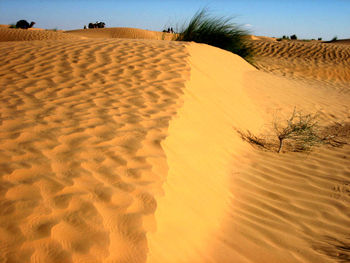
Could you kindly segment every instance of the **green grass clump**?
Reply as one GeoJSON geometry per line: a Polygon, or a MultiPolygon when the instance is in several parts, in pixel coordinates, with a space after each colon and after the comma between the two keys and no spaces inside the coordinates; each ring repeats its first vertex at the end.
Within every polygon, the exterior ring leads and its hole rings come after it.
{"type": "Polygon", "coordinates": [[[252,50],[247,46],[246,41],[249,32],[232,22],[232,17],[211,17],[205,8],[196,13],[187,26],[184,26],[180,33],[177,36],[175,40],[180,41],[193,41],[199,43],[203,43],[217,47],[234,53],[248,60],[252,58],[252,50]]]}

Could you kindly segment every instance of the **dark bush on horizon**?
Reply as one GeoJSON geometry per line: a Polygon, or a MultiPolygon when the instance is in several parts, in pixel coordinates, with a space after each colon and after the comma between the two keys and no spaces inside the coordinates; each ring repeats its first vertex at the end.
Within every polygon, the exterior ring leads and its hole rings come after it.
{"type": "Polygon", "coordinates": [[[232,17],[210,17],[206,9],[202,9],[196,13],[187,26],[184,27],[178,35],[175,40],[180,41],[193,41],[199,43],[203,43],[217,47],[234,53],[248,60],[252,57],[252,50],[246,45],[247,37],[249,32],[232,22],[232,17]]]}
{"type": "Polygon", "coordinates": [[[291,35],[290,38],[292,40],[297,40],[297,36],[294,34],[295,35],[291,35]]]}

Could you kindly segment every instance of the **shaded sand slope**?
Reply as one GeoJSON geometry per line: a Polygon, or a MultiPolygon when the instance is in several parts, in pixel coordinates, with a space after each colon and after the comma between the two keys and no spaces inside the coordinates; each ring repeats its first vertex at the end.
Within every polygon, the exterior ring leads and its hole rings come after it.
{"type": "Polygon", "coordinates": [[[321,124],[329,124],[335,121],[350,122],[349,94],[338,93],[338,89],[329,89],[328,85],[314,86],[312,82],[292,80],[257,71],[237,56],[224,51],[203,45],[191,44],[190,53],[191,77],[184,94],[184,104],[169,125],[169,135],[162,144],[166,153],[169,169],[167,180],[164,186],[165,196],[159,199],[156,213],[157,231],[149,234],[149,262],[347,262],[350,258],[349,248],[350,204],[349,188],[350,178],[350,147],[334,148],[321,147],[311,154],[301,153],[290,153],[280,154],[255,150],[248,144],[243,144],[232,128],[248,129],[255,133],[259,130],[271,132],[270,124],[277,112],[282,119],[289,117],[294,107],[307,113],[319,111],[321,124]]]}
{"type": "Polygon", "coordinates": [[[17,29],[4,28],[0,27],[0,42],[9,41],[21,41],[42,40],[49,40],[70,39],[78,39],[82,37],[70,35],[61,32],[49,31],[44,30],[40,29],[31,30],[17,29]]]}
{"type": "MultiPolygon", "coordinates": [[[[315,149],[310,153],[289,153],[279,154],[254,150],[247,148],[245,152],[236,156],[232,173],[231,189],[233,194],[232,207],[223,232],[222,238],[227,246],[223,251],[228,251],[233,248],[253,262],[348,262],[350,258],[349,228],[350,224],[350,161],[350,148],[348,145],[342,148],[331,148],[324,146],[315,149]],[[226,236],[235,236],[231,241],[226,236]],[[255,253],[248,253],[251,249],[255,253]]],[[[309,82],[305,80],[290,80],[286,78],[272,76],[263,72],[252,72],[244,76],[246,89],[253,103],[257,106],[265,124],[261,128],[261,132],[266,135],[273,134],[272,123],[276,116],[281,122],[290,117],[294,107],[305,113],[318,113],[320,125],[329,125],[335,122],[350,122],[350,98],[349,93],[338,92],[337,85],[309,82]]]]}
{"type": "Polygon", "coordinates": [[[102,28],[86,29],[66,31],[67,34],[86,37],[91,38],[119,38],[140,39],[145,39],[168,40],[173,40],[174,34],[160,32],[140,29],[134,28],[120,28],[116,27],[114,28],[102,28]]]}
{"type": "Polygon", "coordinates": [[[334,44],[308,42],[286,41],[275,42],[258,40],[259,41],[250,41],[251,45],[256,54],[255,63],[257,67],[265,71],[274,73],[278,75],[296,78],[305,78],[312,80],[327,81],[331,83],[336,82],[339,84],[339,88],[344,88],[350,81],[350,46],[334,44]]]}
{"type": "MultiPolygon", "coordinates": [[[[148,262],[217,262],[211,251],[221,229],[221,225],[231,207],[230,206],[231,195],[229,187],[232,168],[232,156],[234,152],[239,153],[243,143],[233,131],[233,125],[253,130],[257,130],[262,123],[258,113],[243,89],[243,75],[256,69],[239,57],[226,51],[205,45],[191,44],[189,48],[190,55],[191,77],[186,87],[184,97],[184,104],[169,125],[169,136],[161,143],[166,153],[169,170],[164,188],[165,196],[158,199],[156,214],[157,231],[149,233],[149,242],[150,250],[148,262]]],[[[231,249],[232,254],[226,255],[225,260],[239,260],[243,258],[231,249]]],[[[235,238],[228,235],[227,239],[235,238]]]]}
{"type": "Polygon", "coordinates": [[[159,144],[167,135],[168,122],[175,113],[186,81],[189,75],[189,68],[186,62],[188,53],[182,42],[117,40],[68,40],[0,43],[1,100],[0,125],[0,262],[145,262],[147,250],[146,232],[154,226],[153,216],[156,206],[155,195],[159,195],[167,169],[166,158],[159,144]]]}

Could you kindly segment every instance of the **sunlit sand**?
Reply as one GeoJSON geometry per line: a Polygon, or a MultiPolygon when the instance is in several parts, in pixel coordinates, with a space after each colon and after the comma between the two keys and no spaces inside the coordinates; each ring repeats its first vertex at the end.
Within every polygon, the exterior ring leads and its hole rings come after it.
{"type": "Polygon", "coordinates": [[[243,141],[236,132],[235,128],[256,133],[271,132],[271,124],[276,116],[287,119],[294,108],[307,113],[318,113],[320,126],[350,122],[350,45],[314,42],[276,41],[271,38],[252,36],[250,44],[255,51],[254,66],[232,53],[203,44],[171,41],[173,34],[128,28],[115,28],[61,31],[8,29],[0,26],[0,101],[0,262],[190,262],[345,262],[350,260],[349,228],[350,224],[350,146],[334,147],[323,145],[307,153],[262,151],[243,141]]]}

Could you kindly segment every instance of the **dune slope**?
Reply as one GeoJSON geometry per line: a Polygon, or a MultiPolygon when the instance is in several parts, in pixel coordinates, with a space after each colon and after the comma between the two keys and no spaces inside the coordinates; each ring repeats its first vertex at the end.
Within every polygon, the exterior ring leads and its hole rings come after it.
{"type": "Polygon", "coordinates": [[[337,89],[349,90],[350,74],[350,47],[347,45],[342,45],[327,43],[304,42],[288,41],[273,42],[269,41],[258,40],[249,42],[255,53],[255,63],[257,67],[267,72],[273,73],[278,75],[300,79],[306,79],[314,81],[320,81],[324,84],[325,82],[330,84],[337,83],[337,89]]]}
{"type": "Polygon", "coordinates": [[[183,44],[178,42],[114,40],[70,40],[0,43],[1,96],[0,162],[0,262],[144,262],[147,254],[146,232],[154,226],[153,214],[156,208],[155,196],[160,193],[167,169],[166,159],[159,142],[166,138],[168,122],[176,111],[189,71],[186,61],[188,53],[183,44]]]}
{"type": "MultiPolygon", "coordinates": [[[[262,123],[258,113],[243,88],[243,75],[255,70],[252,66],[236,55],[211,46],[192,43],[188,48],[190,56],[191,74],[190,79],[186,84],[184,103],[169,126],[169,135],[162,143],[167,159],[169,170],[164,188],[165,196],[159,198],[156,214],[157,231],[149,233],[149,240],[150,250],[148,262],[218,262],[212,256],[212,247],[228,210],[231,196],[229,187],[232,168],[232,153],[239,153],[243,143],[233,131],[233,125],[248,129],[256,130],[262,123]]],[[[229,256],[238,260],[240,256],[236,253],[229,256]]]]}
{"type": "Polygon", "coordinates": [[[164,187],[165,195],[159,198],[156,213],[157,231],[149,234],[150,253],[147,262],[328,262],[347,261],[350,257],[347,230],[350,223],[349,204],[349,167],[350,147],[336,148],[321,147],[310,153],[288,153],[280,154],[258,150],[243,142],[234,131],[234,127],[258,134],[259,129],[271,132],[270,125],[277,113],[282,120],[288,118],[295,107],[306,113],[319,112],[321,124],[350,121],[349,107],[350,97],[337,89],[329,89],[328,83],[322,86],[303,80],[285,78],[258,71],[236,56],[227,52],[203,45],[190,44],[190,55],[191,77],[186,86],[183,105],[169,125],[169,135],[162,144],[167,156],[169,171],[164,187]]]}

